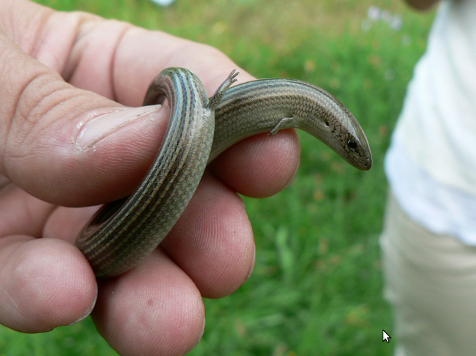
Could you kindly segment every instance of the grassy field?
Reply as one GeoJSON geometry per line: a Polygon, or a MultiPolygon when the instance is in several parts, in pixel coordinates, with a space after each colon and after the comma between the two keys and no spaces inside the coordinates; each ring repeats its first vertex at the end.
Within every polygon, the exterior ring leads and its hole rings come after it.
{"type": "MultiPolygon", "coordinates": [[[[415,63],[424,50],[432,15],[413,13],[399,1],[309,0],[286,1],[282,0],[179,0],[171,7],[161,8],[146,0],[121,0],[109,1],[87,0],[41,0],[43,4],[62,10],[82,10],[96,13],[105,17],[126,20],[151,29],[158,29],[218,47],[249,72],[258,77],[289,77],[312,82],[333,93],[350,108],[365,130],[373,151],[374,166],[370,172],[360,172],[349,166],[328,148],[303,134],[302,164],[295,182],[283,192],[271,198],[259,200],[245,198],[257,240],[257,259],[254,274],[247,283],[231,296],[218,300],[206,300],[207,324],[203,340],[190,355],[271,355],[275,356],[334,355],[391,355],[395,336],[389,344],[381,342],[382,329],[393,335],[391,310],[383,299],[378,241],[387,187],[383,172],[383,158],[415,63]]],[[[117,355],[97,333],[90,318],[76,325],[59,328],[47,334],[25,335],[0,326],[0,356],[45,355],[117,355]]]]}

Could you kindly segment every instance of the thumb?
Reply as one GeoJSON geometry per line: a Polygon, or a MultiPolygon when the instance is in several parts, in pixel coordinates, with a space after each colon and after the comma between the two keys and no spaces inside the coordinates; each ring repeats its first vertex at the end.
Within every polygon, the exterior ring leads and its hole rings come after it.
{"type": "Polygon", "coordinates": [[[65,82],[59,74],[26,54],[0,28],[0,106],[0,172],[21,188],[36,197],[55,204],[70,206],[91,205],[116,199],[130,193],[146,172],[158,149],[167,123],[168,109],[157,106],[133,108],[125,107],[92,92],[77,88],[65,82]],[[97,194],[101,187],[106,187],[101,193],[97,194]],[[120,178],[127,177],[127,183],[120,178]]]}

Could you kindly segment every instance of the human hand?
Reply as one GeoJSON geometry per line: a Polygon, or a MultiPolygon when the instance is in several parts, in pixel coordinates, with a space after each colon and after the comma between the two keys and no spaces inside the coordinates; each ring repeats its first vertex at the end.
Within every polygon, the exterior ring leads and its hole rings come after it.
{"type": "MultiPolygon", "coordinates": [[[[147,31],[122,22],[106,20],[87,13],[60,13],[25,0],[0,0],[2,10],[0,14],[0,155],[0,323],[18,331],[41,332],[79,321],[91,313],[100,333],[121,355],[180,355],[191,349],[201,339],[204,323],[204,308],[201,297],[218,298],[232,293],[250,276],[254,262],[254,246],[252,230],[242,201],[237,193],[258,197],[273,195],[290,183],[297,169],[299,158],[299,143],[294,129],[281,131],[271,139],[262,134],[240,142],[225,152],[209,166],[191,202],[168,237],[143,263],[120,277],[97,282],[89,264],[73,243],[77,234],[98,207],[77,208],[111,201],[131,193],[140,182],[154,158],[165,130],[168,117],[168,107],[130,108],[140,105],[149,83],[158,72],[169,66],[187,67],[198,75],[211,95],[236,65],[218,50],[159,32],[147,31]]],[[[240,69],[239,81],[254,79],[240,69]]]]}

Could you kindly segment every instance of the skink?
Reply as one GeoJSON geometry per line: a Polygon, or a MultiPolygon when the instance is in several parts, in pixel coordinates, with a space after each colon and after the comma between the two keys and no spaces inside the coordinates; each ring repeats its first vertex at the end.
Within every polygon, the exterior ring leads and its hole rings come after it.
{"type": "Polygon", "coordinates": [[[330,94],[319,87],[301,81],[285,79],[266,79],[253,81],[231,87],[236,80],[237,74],[234,70],[209,100],[204,87],[196,75],[184,68],[168,68],[161,72],[150,85],[144,100],[144,105],[162,104],[167,98],[170,109],[168,128],[160,150],[141,184],[131,196],[103,205],[79,234],[76,243],[88,260],[98,277],[113,277],[122,274],[135,266],[157,247],[178,220],[191,198],[208,163],[233,144],[246,137],[265,132],[272,134],[287,128],[301,128],[325,143],[356,168],[367,170],[371,168],[372,160],[370,148],[366,137],[358,122],[346,107],[330,94]]]}

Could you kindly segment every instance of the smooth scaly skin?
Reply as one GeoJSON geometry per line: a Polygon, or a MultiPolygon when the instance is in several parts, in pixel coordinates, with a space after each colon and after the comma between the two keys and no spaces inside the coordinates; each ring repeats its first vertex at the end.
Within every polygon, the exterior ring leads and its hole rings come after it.
{"type": "Polygon", "coordinates": [[[364,170],[371,169],[372,159],[369,145],[366,137],[358,122],[349,110],[336,98],[321,88],[305,82],[288,79],[261,79],[242,84],[229,89],[215,110],[216,123],[215,136],[210,155],[209,162],[233,144],[245,138],[255,134],[267,132],[274,134],[282,129],[293,128],[299,128],[309,133],[323,142],[344,158],[349,163],[359,169],[364,170]]]}
{"type": "Polygon", "coordinates": [[[190,200],[200,180],[206,165],[227,148],[242,139],[263,132],[275,133],[284,128],[301,128],[325,143],[352,165],[360,169],[369,170],[372,164],[371,152],[366,138],[358,122],[343,104],[321,88],[300,81],[283,79],[268,79],[253,81],[229,88],[236,80],[236,75],[233,71],[212,98],[208,99],[202,83],[191,71],[181,68],[170,68],[161,72],[149,86],[143,105],[161,104],[167,96],[171,110],[168,128],[163,144],[153,164],[138,189],[130,196],[105,205],[92,219],[79,235],[76,244],[86,256],[98,277],[112,277],[122,274],[142,261],[163,239],[175,224],[190,200]]]}

